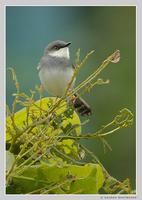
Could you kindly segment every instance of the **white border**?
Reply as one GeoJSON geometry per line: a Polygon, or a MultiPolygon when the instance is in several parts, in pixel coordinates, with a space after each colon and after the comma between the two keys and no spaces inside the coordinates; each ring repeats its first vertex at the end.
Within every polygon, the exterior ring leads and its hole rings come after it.
{"type": "MultiPolygon", "coordinates": [[[[140,93],[141,77],[142,71],[141,69],[142,65],[140,58],[141,58],[140,54],[142,49],[140,45],[142,31],[142,27],[140,25],[142,17],[141,14],[141,9],[140,0],[136,1],[132,0],[114,0],[110,1],[106,0],[83,0],[85,1],[72,0],[72,2],[68,2],[65,0],[54,0],[54,2],[51,0],[47,1],[43,0],[39,1],[25,0],[21,0],[19,3],[19,0],[5,0],[0,6],[0,25],[3,25],[0,34],[0,45],[3,50],[0,55],[2,57],[0,60],[0,77],[1,85],[0,91],[1,93],[0,108],[3,112],[0,112],[0,120],[2,126],[0,129],[3,134],[5,131],[5,104],[6,100],[5,89],[5,70],[4,65],[5,67],[5,31],[4,33],[5,28],[4,24],[5,18],[4,19],[5,14],[4,11],[6,6],[63,6],[118,6],[137,6],[136,11],[137,17],[136,15],[137,22],[136,20],[137,26],[137,41],[140,41],[137,44],[136,69],[136,114],[137,112],[136,121],[136,133],[137,131],[136,140],[136,164],[137,162],[136,171],[136,178],[137,194],[136,198],[141,200],[142,194],[141,183],[142,183],[140,179],[142,174],[141,170],[142,168],[142,160],[140,156],[142,136],[140,131],[142,128],[142,124],[140,120],[142,119],[141,108],[142,97],[142,93],[140,93]],[[138,134],[139,131],[139,136],[138,134]]],[[[1,161],[1,166],[3,162],[3,165],[0,172],[0,194],[2,195],[2,199],[45,199],[46,197],[52,199],[89,199],[103,199],[107,198],[113,199],[125,197],[122,199],[128,199],[128,197],[135,198],[135,195],[123,195],[119,196],[115,195],[31,195],[5,195],[4,192],[5,188],[3,183],[5,179],[4,172],[5,167],[4,162],[4,158],[3,158],[5,146],[4,143],[4,134],[2,138],[1,136],[0,142],[1,152],[2,156],[0,157],[1,161]]]]}

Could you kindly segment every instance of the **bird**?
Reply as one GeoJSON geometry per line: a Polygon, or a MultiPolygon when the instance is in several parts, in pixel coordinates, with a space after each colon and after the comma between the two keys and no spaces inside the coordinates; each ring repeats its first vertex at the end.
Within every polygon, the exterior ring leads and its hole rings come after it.
{"type": "MultiPolygon", "coordinates": [[[[69,83],[71,80],[74,73],[75,67],[75,66],[71,64],[70,57],[69,47],[71,44],[71,42],[66,42],[61,40],[57,40],[48,44],[44,51],[44,53],[37,67],[38,72],[41,83],[42,88],[43,88],[53,95],[57,97],[62,97],[65,93],[69,83]]],[[[72,103],[74,107],[80,115],[84,116],[88,116],[92,114],[92,111],[90,107],[84,99],[80,97],[78,97],[78,94],[74,94],[74,97],[72,103]]],[[[70,91],[74,88],[75,82],[75,78],[70,87],[70,91]]]]}

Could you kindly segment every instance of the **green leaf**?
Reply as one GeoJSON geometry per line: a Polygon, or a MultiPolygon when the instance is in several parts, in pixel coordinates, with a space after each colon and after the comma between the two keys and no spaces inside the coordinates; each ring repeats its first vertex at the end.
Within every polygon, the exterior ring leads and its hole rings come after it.
{"type": "Polygon", "coordinates": [[[101,166],[97,164],[87,164],[82,171],[79,165],[78,170],[75,167],[74,172],[75,172],[77,177],[79,176],[79,179],[76,181],[72,183],[71,190],[72,193],[77,193],[75,192],[80,191],[81,194],[94,194],[98,193],[99,189],[101,188],[104,181],[104,174],[103,174],[101,166]],[[83,179],[81,178],[84,177],[83,179]]]}
{"type": "Polygon", "coordinates": [[[11,168],[15,160],[15,158],[14,154],[10,153],[12,152],[6,151],[6,171],[8,172],[11,168]]]}
{"type": "Polygon", "coordinates": [[[74,193],[87,194],[97,194],[102,186],[104,181],[104,177],[102,169],[98,164],[94,164],[90,163],[83,166],[71,165],[65,165],[61,167],[57,167],[56,165],[48,165],[44,163],[42,163],[42,164],[29,167],[25,167],[23,168],[21,173],[19,174],[15,174],[12,179],[12,184],[14,184],[8,187],[7,193],[12,193],[10,192],[13,188],[13,193],[18,193],[17,191],[24,194],[29,193],[50,193],[61,194],[66,193],[70,194],[74,193]]]}
{"type": "MultiPolygon", "coordinates": [[[[27,107],[25,107],[14,114],[14,122],[16,126],[20,129],[22,129],[24,126],[25,128],[25,123],[31,124],[34,116],[37,120],[37,118],[41,117],[41,116],[41,112],[43,116],[42,117],[45,117],[47,113],[46,111],[48,111],[56,100],[56,98],[52,97],[48,98],[44,98],[35,102],[32,104],[28,103],[28,112],[26,108],[27,107]]],[[[59,128],[58,132],[63,132],[64,130],[67,132],[71,126],[76,126],[75,129],[77,135],[81,134],[80,120],[76,112],[74,112],[68,111],[68,104],[65,102],[63,102],[59,108],[58,107],[55,113],[59,116],[54,118],[56,119],[56,123],[60,122],[60,130],[59,128]],[[72,117],[69,117],[69,114],[72,114],[72,117]]],[[[11,119],[9,115],[6,120],[7,129],[6,138],[6,142],[10,142],[12,138],[12,134],[16,132],[14,132],[14,127],[11,119]]],[[[48,134],[53,131],[51,128],[48,128],[48,134]]],[[[37,128],[33,128],[33,133],[36,133],[37,128]]]]}

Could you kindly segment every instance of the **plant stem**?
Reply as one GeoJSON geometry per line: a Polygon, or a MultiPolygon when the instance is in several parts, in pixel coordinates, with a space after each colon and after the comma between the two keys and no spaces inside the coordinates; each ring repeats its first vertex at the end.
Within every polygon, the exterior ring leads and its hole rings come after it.
{"type": "Polygon", "coordinates": [[[94,73],[93,73],[86,79],[81,83],[73,90],[71,90],[73,91],[69,93],[69,96],[71,96],[78,92],[78,91],[84,87],[98,76],[101,72],[102,71],[107,67],[109,63],[111,63],[112,58],[113,58],[116,53],[115,51],[113,54],[112,54],[104,61],[102,63],[94,73]]]}
{"type": "Polygon", "coordinates": [[[114,129],[105,133],[97,134],[99,133],[89,133],[84,135],[76,136],[71,136],[69,135],[70,136],[62,135],[57,136],[58,138],[67,139],[93,139],[97,138],[104,137],[113,133],[120,129],[120,127],[118,127],[114,129]]]}

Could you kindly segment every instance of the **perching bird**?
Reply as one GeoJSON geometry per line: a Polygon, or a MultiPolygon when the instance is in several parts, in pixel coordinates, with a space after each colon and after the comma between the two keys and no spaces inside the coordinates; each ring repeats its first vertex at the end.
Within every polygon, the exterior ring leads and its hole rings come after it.
{"type": "MultiPolygon", "coordinates": [[[[71,80],[75,70],[73,66],[70,61],[69,46],[72,43],[58,40],[50,43],[45,49],[43,57],[41,59],[39,64],[37,68],[39,72],[39,75],[41,83],[44,89],[51,93],[52,94],[58,97],[60,97],[64,95],[69,83],[71,80]]],[[[78,95],[76,93],[75,96],[73,103],[74,106],[81,115],[90,115],[91,111],[90,106],[81,98],[76,96],[78,95]]],[[[74,80],[71,86],[71,90],[74,86],[74,83],[75,81],[74,80]]]]}

